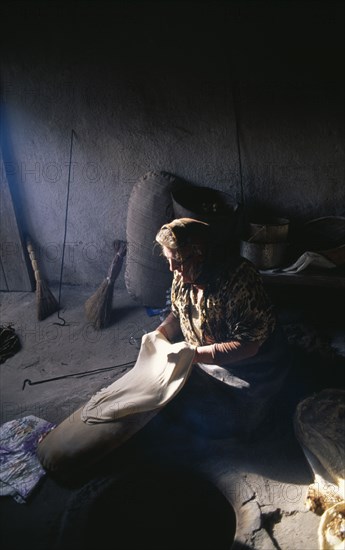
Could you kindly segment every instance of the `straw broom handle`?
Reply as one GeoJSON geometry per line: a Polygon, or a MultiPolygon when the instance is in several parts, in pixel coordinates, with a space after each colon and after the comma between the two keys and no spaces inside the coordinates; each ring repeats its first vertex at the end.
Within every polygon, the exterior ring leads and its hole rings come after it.
{"type": "Polygon", "coordinates": [[[36,282],[37,286],[41,281],[41,277],[38,265],[33,247],[31,240],[27,238],[26,242],[27,244],[27,248],[29,255],[31,263],[33,269],[36,282]]]}
{"type": "Polygon", "coordinates": [[[115,255],[110,266],[107,277],[108,284],[114,283],[121,269],[122,265],[122,261],[126,253],[126,243],[117,239],[114,244],[115,251],[115,255]]]}

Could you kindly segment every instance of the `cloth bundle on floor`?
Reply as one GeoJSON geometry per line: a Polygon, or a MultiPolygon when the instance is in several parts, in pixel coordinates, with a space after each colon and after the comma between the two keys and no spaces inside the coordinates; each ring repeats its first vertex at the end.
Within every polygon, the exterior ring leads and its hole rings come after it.
{"type": "Polygon", "coordinates": [[[66,419],[43,439],[38,448],[38,456],[44,468],[57,473],[70,473],[89,466],[122,444],[149,422],[153,416],[181,390],[191,371],[194,354],[194,347],[185,342],[172,344],[157,330],[143,336],[141,347],[135,366],[121,378],[117,379],[113,384],[94,395],[87,403],[66,419]]]}
{"type": "Polygon", "coordinates": [[[6,422],[0,428],[0,496],[12,496],[19,503],[25,503],[42,477],[46,475],[36,456],[36,450],[39,438],[54,428],[54,424],[32,415],[6,422]]]}

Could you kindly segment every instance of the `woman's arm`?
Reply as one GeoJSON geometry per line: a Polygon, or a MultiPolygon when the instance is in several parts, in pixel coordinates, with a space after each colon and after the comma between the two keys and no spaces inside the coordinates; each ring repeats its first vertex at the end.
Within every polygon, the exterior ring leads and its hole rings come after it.
{"type": "Polygon", "coordinates": [[[197,347],[193,361],[195,363],[200,363],[220,365],[232,363],[252,357],[256,355],[262,342],[255,341],[251,342],[244,342],[233,341],[229,342],[217,343],[197,347]]]}

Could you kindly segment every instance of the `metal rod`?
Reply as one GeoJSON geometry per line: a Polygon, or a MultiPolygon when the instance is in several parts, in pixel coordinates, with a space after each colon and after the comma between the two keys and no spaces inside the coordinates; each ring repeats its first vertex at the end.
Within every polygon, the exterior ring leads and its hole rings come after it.
{"type": "Polygon", "coordinates": [[[66,320],[60,315],[61,297],[62,282],[63,278],[64,262],[65,250],[67,229],[67,225],[69,202],[70,188],[71,176],[72,154],[74,137],[76,134],[72,128],[71,133],[70,145],[69,164],[68,177],[67,188],[66,207],[65,211],[64,232],[62,251],[61,267],[60,272],[59,288],[58,303],[59,307],[58,311],[57,316],[63,323],[53,323],[60,326],[66,326],[66,320]]]}
{"type": "Polygon", "coordinates": [[[239,127],[238,107],[236,89],[235,83],[234,82],[232,88],[233,106],[235,118],[235,122],[236,138],[238,158],[239,169],[240,183],[241,200],[244,210],[246,206],[246,199],[244,191],[243,181],[242,162],[241,147],[239,127]]]}
{"type": "Polygon", "coordinates": [[[97,369],[89,371],[85,371],[78,373],[69,374],[41,380],[37,381],[31,381],[30,379],[26,379],[23,381],[22,390],[24,390],[26,385],[31,385],[29,386],[50,382],[67,378],[71,377],[84,376],[112,370],[116,368],[129,366],[134,365],[135,361],[132,361],[125,363],[108,367],[97,369]]]}

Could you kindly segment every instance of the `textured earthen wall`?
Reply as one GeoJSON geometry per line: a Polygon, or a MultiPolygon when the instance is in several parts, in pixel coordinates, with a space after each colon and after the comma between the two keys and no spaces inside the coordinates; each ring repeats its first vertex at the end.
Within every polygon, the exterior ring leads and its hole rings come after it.
{"type": "MultiPolygon", "coordinates": [[[[49,9],[40,3],[11,3],[5,8],[4,26],[9,31],[5,35],[2,62],[4,160],[8,179],[22,206],[22,225],[40,245],[44,273],[52,283],[59,280],[66,207],[71,135],[74,129],[64,268],[64,281],[71,284],[99,284],[108,269],[112,255],[112,240],[125,238],[128,200],[134,183],[149,170],[165,170],[192,182],[229,192],[238,202],[244,198],[248,208],[262,206],[282,215],[302,220],[320,216],[343,213],[343,51],[341,39],[342,3],[295,3],[263,2],[87,3],[51,4],[49,9]],[[240,147],[242,172],[241,184],[238,143],[240,147]]],[[[121,276],[116,284],[124,285],[121,276]]]]}

